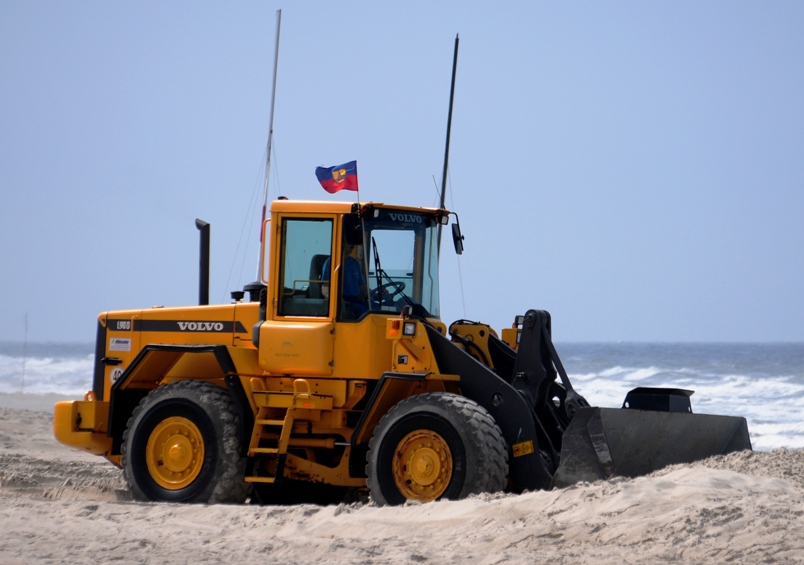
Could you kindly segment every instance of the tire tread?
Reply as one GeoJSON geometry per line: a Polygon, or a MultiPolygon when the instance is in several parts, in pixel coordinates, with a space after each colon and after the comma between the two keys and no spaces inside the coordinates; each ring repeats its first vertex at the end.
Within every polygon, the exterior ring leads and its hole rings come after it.
{"type": "Polygon", "coordinates": [[[145,396],[135,408],[129,418],[123,435],[121,448],[123,475],[135,500],[151,500],[137,485],[135,479],[131,477],[127,463],[128,455],[129,438],[140,416],[163,397],[184,392],[197,396],[199,404],[206,405],[219,415],[222,425],[222,452],[217,455],[222,458],[238,459],[237,463],[227,465],[207,498],[194,500],[190,502],[219,503],[235,503],[244,502],[251,490],[251,485],[243,480],[246,460],[240,456],[240,443],[237,432],[238,418],[234,403],[227,391],[206,381],[194,380],[185,380],[158,387],[145,396]]]}
{"type": "Polygon", "coordinates": [[[376,432],[392,425],[399,415],[422,406],[439,407],[457,416],[457,423],[480,449],[477,450],[475,459],[466,463],[473,465],[474,478],[461,493],[461,497],[487,492],[495,492],[503,490],[507,484],[508,464],[508,449],[499,427],[491,415],[475,401],[453,393],[433,392],[414,396],[403,399],[387,412],[381,419],[373,436],[370,440],[366,469],[372,499],[379,504],[388,503],[380,492],[380,484],[373,470],[377,465],[375,459],[380,448],[381,435],[376,432]]]}

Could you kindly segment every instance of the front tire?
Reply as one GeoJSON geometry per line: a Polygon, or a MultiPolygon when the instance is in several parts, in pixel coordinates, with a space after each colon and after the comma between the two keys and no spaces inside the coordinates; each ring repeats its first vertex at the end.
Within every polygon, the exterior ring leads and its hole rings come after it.
{"type": "Polygon", "coordinates": [[[147,395],[132,413],[123,436],[122,463],[125,477],[134,499],[152,501],[213,503],[238,503],[245,501],[251,486],[244,481],[245,459],[241,454],[241,445],[238,439],[238,419],[232,399],[224,389],[203,381],[180,381],[159,387],[147,395]]]}
{"type": "Polygon", "coordinates": [[[490,414],[476,402],[458,395],[447,393],[428,393],[405,399],[392,408],[381,420],[369,444],[366,473],[372,500],[381,505],[399,505],[410,499],[425,502],[441,499],[461,499],[475,493],[500,491],[505,487],[508,473],[508,450],[499,428],[490,414]]]}

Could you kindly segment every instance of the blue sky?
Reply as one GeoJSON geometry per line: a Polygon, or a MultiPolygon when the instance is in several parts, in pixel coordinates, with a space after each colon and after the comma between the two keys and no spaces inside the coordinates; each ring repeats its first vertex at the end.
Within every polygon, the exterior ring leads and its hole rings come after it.
{"type": "Polygon", "coordinates": [[[302,2],[286,6],[273,2],[55,2],[6,0],[0,4],[0,258],[2,277],[0,340],[23,340],[27,315],[29,340],[92,341],[98,312],[114,309],[193,304],[197,299],[197,217],[212,223],[212,301],[219,302],[256,275],[258,225],[253,206],[261,198],[269,117],[276,9],[283,8],[270,197],[335,200],[317,185],[314,168],[357,159],[362,199],[425,206],[438,204],[454,39],[461,36],[446,205],[460,215],[467,250],[458,260],[448,247],[441,264],[443,319],[470,318],[501,328],[529,308],[550,310],[555,341],[804,341],[804,4],[800,2],[440,2],[302,2]]]}

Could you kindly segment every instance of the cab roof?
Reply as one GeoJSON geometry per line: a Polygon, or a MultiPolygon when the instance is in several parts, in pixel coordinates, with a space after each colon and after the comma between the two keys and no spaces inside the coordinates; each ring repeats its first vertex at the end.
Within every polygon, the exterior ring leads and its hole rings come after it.
{"type": "MultiPolygon", "coordinates": [[[[282,199],[272,201],[270,212],[335,213],[344,214],[352,212],[354,206],[359,203],[354,202],[336,201],[313,201],[299,200],[282,199]]],[[[413,212],[436,214],[449,214],[448,210],[443,210],[436,208],[415,207],[398,205],[387,204],[379,202],[364,202],[359,204],[361,209],[367,209],[376,208],[398,210],[413,212]]]]}

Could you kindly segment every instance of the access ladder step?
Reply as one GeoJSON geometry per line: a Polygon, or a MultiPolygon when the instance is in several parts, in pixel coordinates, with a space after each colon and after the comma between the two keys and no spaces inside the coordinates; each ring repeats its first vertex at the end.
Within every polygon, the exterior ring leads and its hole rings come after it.
{"type": "Polygon", "coordinates": [[[280,419],[257,419],[255,423],[258,424],[268,426],[284,426],[284,420],[280,419]]]}
{"type": "Polygon", "coordinates": [[[275,483],[277,478],[273,477],[249,476],[245,477],[245,481],[249,483],[275,483]]]}
{"type": "Polygon", "coordinates": [[[258,447],[250,448],[250,452],[256,453],[273,454],[279,454],[279,449],[277,448],[258,447]]]}

